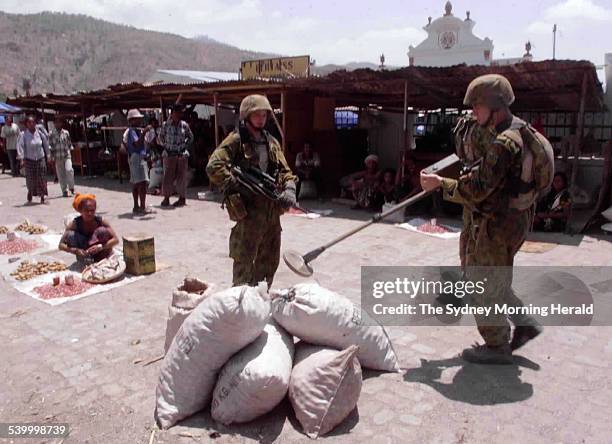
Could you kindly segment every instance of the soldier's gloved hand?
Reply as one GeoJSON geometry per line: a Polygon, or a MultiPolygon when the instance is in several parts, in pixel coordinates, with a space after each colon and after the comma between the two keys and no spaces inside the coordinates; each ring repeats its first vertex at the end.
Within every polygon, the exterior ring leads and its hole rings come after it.
{"type": "Polygon", "coordinates": [[[224,185],[224,189],[228,191],[234,191],[238,190],[239,186],[239,183],[237,179],[234,175],[230,174],[229,178],[226,181],[224,185]]]}
{"type": "Polygon", "coordinates": [[[286,183],[283,191],[279,197],[278,202],[284,209],[288,209],[296,205],[297,201],[296,200],[296,185],[292,180],[286,183]]]}

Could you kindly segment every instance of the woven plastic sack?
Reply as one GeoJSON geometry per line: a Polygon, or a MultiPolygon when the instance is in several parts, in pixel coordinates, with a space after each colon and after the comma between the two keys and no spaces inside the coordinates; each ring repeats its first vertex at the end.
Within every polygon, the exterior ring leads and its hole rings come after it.
{"type": "Polygon", "coordinates": [[[342,351],[300,342],[296,347],[295,364],[291,377],[289,388],[289,398],[298,420],[302,426],[305,433],[311,438],[317,438],[331,431],[349,416],[357,404],[360,394],[362,383],[362,374],[360,365],[356,355],[358,347],[353,345],[342,351]]]}
{"type": "Polygon", "coordinates": [[[180,327],[189,314],[194,310],[197,305],[214,292],[214,285],[207,283],[196,278],[186,277],[183,282],[173,291],[171,304],[168,308],[169,312],[169,316],[167,321],[166,336],[164,347],[164,353],[167,352],[174,338],[180,327]]]}
{"type": "Polygon", "coordinates": [[[371,319],[366,319],[364,313],[347,298],[313,283],[301,283],[289,289],[271,292],[272,304],[272,314],[275,320],[291,334],[309,343],[341,349],[354,345],[359,346],[358,359],[363,367],[378,370],[395,372],[400,371],[399,361],[388,336],[384,328],[371,319]]]}
{"type": "Polygon", "coordinates": [[[257,287],[239,286],[213,294],[200,303],[182,324],[163,361],[156,391],[156,400],[155,419],[161,428],[166,429],[183,419],[199,411],[209,404],[218,373],[231,356],[256,339],[262,332],[269,319],[270,309],[266,284],[262,283],[257,287]]]}
{"type": "Polygon", "coordinates": [[[226,425],[233,423],[241,423],[250,421],[274,409],[283,399],[287,392],[293,364],[294,347],[293,338],[281,327],[272,320],[264,329],[263,333],[253,342],[232,357],[224,366],[220,373],[214,390],[211,411],[212,418],[226,425]]]}

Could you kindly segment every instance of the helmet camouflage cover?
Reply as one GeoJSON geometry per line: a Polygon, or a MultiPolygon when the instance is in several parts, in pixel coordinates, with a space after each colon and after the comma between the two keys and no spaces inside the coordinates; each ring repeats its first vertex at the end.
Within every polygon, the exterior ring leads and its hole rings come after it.
{"type": "Polygon", "coordinates": [[[515,98],[511,84],[505,77],[497,74],[489,74],[480,76],[471,81],[467,89],[464,99],[464,105],[471,106],[475,104],[483,104],[488,106],[492,109],[498,109],[509,106],[514,102],[515,98]]]}
{"type": "Polygon", "coordinates": [[[262,95],[254,94],[245,97],[242,101],[240,107],[240,120],[246,120],[252,113],[257,111],[264,110],[272,113],[273,110],[268,99],[262,95]]]}

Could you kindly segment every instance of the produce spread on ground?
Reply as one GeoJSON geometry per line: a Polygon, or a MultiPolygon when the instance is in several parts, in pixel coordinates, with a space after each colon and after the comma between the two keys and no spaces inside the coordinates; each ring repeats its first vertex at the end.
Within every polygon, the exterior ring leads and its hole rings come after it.
{"type": "Polygon", "coordinates": [[[67,270],[66,265],[58,261],[51,262],[43,261],[32,262],[28,260],[24,260],[14,272],[10,273],[17,281],[25,281],[30,279],[33,277],[53,272],[59,272],[67,270]]]}
{"type": "Polygon", "coordinates": [[[34,288],[34,292],[38,294],[44,300],[56,298],[62,298],[74,296],[81,294],[93,287],[95,285],[84,282],[79,279],[74,279],[73,283],[71,284],[64,282],[60,282],[59,284],[51,283],[40,286],[34,288]]]}
{"type": "Polygon", "coordinates": [[[22,253],[27,253],[37,249],[41,245],[35,240],[30,240],[18,238],[14,240],[4,240],[0,241],[0,254],[7,255],[17,254],[22,253]]]}

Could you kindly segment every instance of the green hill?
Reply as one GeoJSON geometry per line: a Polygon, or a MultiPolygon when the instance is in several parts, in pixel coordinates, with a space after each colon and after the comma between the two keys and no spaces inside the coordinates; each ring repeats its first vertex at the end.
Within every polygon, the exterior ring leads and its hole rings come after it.
{"type": "Polygon", "coordinates": [[[87,16],[48,12],[26,15],[0,12],[0,28],[2,35],[0,42],[0,94],[13,95],[15,90],[24,95],[28,81],[31,94],[42,92],[66,93],[82,90],[102,88],[115,83],[147,80],[157,69],[205,70],[214,71],[238,71],[241,60],[270,56],[265,54],[243,50],[206,38],[190,39],[167,33],[148,31],[95,19],[87,16]]]}

